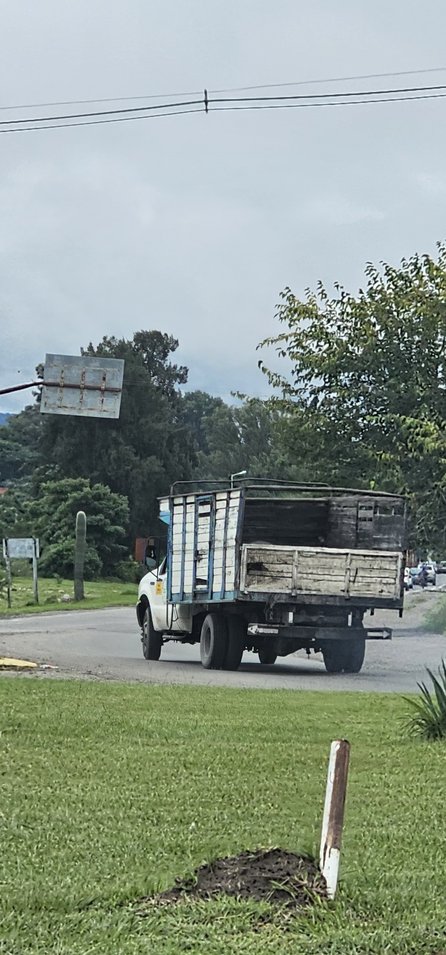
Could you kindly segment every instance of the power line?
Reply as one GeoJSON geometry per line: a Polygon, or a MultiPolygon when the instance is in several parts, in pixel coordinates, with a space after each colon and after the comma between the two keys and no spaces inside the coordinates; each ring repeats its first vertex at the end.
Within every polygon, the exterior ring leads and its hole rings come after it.
{"type": "Polygon", "coordinates": [[[350,76],[334,77],[322,79],[322,78],[307,80],[292,81],[283,83],[263,84],[222,89],[214,89],[210,91],[213,93],[218,93],[241,92],[253,90],[292,87],[296,86],[353,81],[351,80],[373,79],[402,76],[426,74],[446,71],[446,66],[441,67],[413,70],[363,74],[350,76]]]}
{"type": "Polygon", "coordinates": [[[116,109],[68,114],[62,114],[50,116],[36,117],[7,120],[0,121],[0,126],[31,123],[50,122],[68,119],[74,119],[91,117],[95,118],[99,116],[115,115],[127,113],[138,113],[176,107],[183,107],[194,106],[204,103],[203,98],[196,100],[192,100],[180,102],[138,107],[129,107],[116,109]]]}
{"type": "Polygon", "coordinates": [[[241,110],[328,107],[352,105],[365,105],[388,102],[399,102],[443,98],[446,94],[446,85],[363,91],[348,91],[343,93],[303,94],[272,96],[234,97],[220,97],[210,98],[205,90],[203,99],[185,101],[178,103],[158,104],[145,107],[136,107],[49,116],[7,121],[0,121],[0,132],[6,133],[90,125],[146,119],[197,112],[241,110]],[[66,120],[81,120],[78,122],[66,122],[66,120]]]}
{"type": "MultiPolygon", "coordinates": [[[[212,89],[211,92],[220,94],[234,92],[243,92],[253,90],[281,88],[330,83],[346,82],[354,80],[373,79],[402,76],[430,74],[446,71],[446,66],[410,70],[363,74],[323,78],[310,79],[276,83],[269,83],[218,89],[212,89]]],[[[52,101],[33,103],[26,103],[0,106],[0,111],[28,109],[37,109],[58,106],[85,105],[112,102],[128,102],[136,100],[169,99],[181,97],[188,98],[201,95],[202,90],[194,91],[183,91],[174,93],[142,94],[127,96],[118,96],[59,101],[52,101]]]]}
{"type": "Polygon", "coordinates": [[[198,91],[162,94],[144,94],[132,96],[120,96],[91,99],[86,99],[63,101],[54,101],[50,102],[0,106],[0,111],[15,110],[37,108],[43,108],[57,106],[84,105],[99,103],[116,102],[120,102],[149,99],[164,99],[169,98],[200,96],[203,90],[198,91]]]}
{"type": "Polygon", "coordinates": [[[115,117],[108,119],[63,123],[56,125],[49,125],[7,128],[0,128],[0,134],[16,133],[20,132],[40,130],[70,128],[84,126],[90,126],[139,120],[152,119],[169,116],[190,114],[203,112],[203,107],[198,108],[174,110],[166,112],[152,113],[148,115],[139,115],[115,117]]]}
{"type": "Polygon", "coordinates": [[[397,97],[375,98],[364,100],[349,100],[332,102],[292,103],[255,103],[251,105],[240,105],[216,106],[211,112],[228,111],[243,111],[305,108],[312,109],[320,107],[334,107],[360,105],[367,105],[392,102],[406,102],[431,99],[446,98],[446,92],[444,93],[397,97]]]}
{"type": "Polygon", "coordinates": [[[362,96],[384,96],[388,94],[402,94],[428,92],[433,92],[442,90],[446,90],[446,85],[439,85],[435,86],[431,86],[400,88],[395,89],[351,91],[334,93],[306,94],[296,94],[269,96],[226,97],[209,98],[209,104],[215,103],[236,102],[260,102],[283,101],[332,99],[362,96]]]}

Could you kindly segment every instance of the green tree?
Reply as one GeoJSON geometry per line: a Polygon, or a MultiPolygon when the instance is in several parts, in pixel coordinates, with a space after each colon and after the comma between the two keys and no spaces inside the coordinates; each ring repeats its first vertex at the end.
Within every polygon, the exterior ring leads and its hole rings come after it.
{"type": "Polygon", "coordinates": [[[366,284],[356,297],[337,284],[332,298],[320,283],[315,293],[308,290],[303,302],[288,287],[282,295],[277,317],[287,329],[262,343],[273,347],[292,366],[289,376],[272,371],[260,363],[271,384],[280,392],[274,401],[284,414],[284,436],[291,453],[306,461],[315,479],[406,492],[413,503],[415,541],[422,547],[445,547],[446,447],[444,424],[446,417],[446,246],[439,245],[437,258],[415,255],[396,268],[384,263],[379,270],[369,263],[365,270],[366,284]]]}
{"type": "Polygon", "coordinates": [[[0,496],[0,540],[6,537],[17,537],[30,536],[31,532],[31,527],[29,513],[29,507],[32,495],[31,483],[23,480],[10,487],[5,493],[0,496]]]}
{"type": "Polygon", "coordinates": [[[22,478],[31,475],[40,458],[39,446],[42,430],[42,418],[36,405],[28,407],[20,413],[9,418],[6,423],[0,426],[0,485],[14,483],[22,478]]]}
{"type": "Polygon", "coordinates": [[[223,479],[240,470],[246,470],[249,476],[294,479],[299,480],[302,476],[300,464],[293,464],[288,455],[284,454],[281,433],[283,422],[283,416],[279,409],[269,403],[256,398],[245,398],[240,404],[229,406],[223,402],[216,404],[202,420],[203,437],[201,448],[198,455],[197,474],[203,477],[223,479]]]}
{"type": "MultiPolygon", "coordinates": [[[[194,451],[205,456],[210,454],[209,437],[209,420],[213,413],[220,409],[226,407],[222,399],[199,390],[184,393],[181,400],[181,419],[183,424],[190,436],[194,451]]],[[[198,466],[202,466],[201,460],[198,466]]]]}
{"type": "Polygon", "coordinates": [[[171,399],[178,395],[178,386],[187,382],[188,378],[188,368],[184,366],[179,366],[169,361],[170,355],[176,351],[179,346],[179,341],[172,336],[157,330],[141,330],[133,335],[133,346],[136,353],[142,357],[144,365],[153,384],[165,395],[171,399]]]}
{"type": "Polygon", "coordinates": [[[41,573],[56,574],[73,577],[76,514],[80,510],[85,511],[87,518],[87,547],[85,565],[85,577],[90,578],[101,575],[110,576],[116,572],[117,564],[128,554],[128,548],[124,544],[129,513],[128,502],[124,496],[114,493],[105,485],[92,483],[86,479],[65,478],[61,480],[45,482],[41,485],[38,497],[31,501],[28,508],[28,526],[32,534],[40,539],[42,556],[40,563],[41,573]]]}

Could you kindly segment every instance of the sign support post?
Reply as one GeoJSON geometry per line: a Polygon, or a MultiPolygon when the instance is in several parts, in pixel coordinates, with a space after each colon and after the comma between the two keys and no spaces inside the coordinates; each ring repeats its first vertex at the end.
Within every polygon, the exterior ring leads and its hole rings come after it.
{"type": "Polygon", "coordinates": [[[8,609],[11,609],[11,587],[12,583],[11,576],[11,564],[8,552],[7,545],[6,541],[6,553],[4,547],[4,554],[6,567],[7,579],[7,603],[8,609]]]}
{"type": "Polygon", "coordinates": [[[37,559],[39,555],[39,542],[34,537],[34,544],[32,560],[33,580],[33,589],[34,601],[37,605],[39,603],[38,586],[38,578],[37,559]]]}

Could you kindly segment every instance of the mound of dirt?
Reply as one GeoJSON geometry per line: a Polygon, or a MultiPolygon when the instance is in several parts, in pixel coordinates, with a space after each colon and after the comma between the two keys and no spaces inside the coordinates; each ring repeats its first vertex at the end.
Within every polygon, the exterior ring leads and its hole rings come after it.
{"type": "Polygon", "coordinates": [[[177,880],[175,886],[155,896],[139,900],[140,903],[163,904],[175,903],[187,897],[208,900],[219,895],[225,895],[245,899],[250,899],[283,905],[294,908],[300,908],[313,904],[316,897],[326,898],[326,885],[318,867],[310,857],[298,855],[279,848],[273,848],[268,850],[244,851],[239,855],[216,860],[197,869],[192,880],[177,880]]]}

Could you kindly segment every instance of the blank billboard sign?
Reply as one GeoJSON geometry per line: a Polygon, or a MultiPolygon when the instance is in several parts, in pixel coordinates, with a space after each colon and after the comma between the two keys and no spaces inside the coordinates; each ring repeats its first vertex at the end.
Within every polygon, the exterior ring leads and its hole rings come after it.
{"type": "Polygon", "coordinates": [[[44,376],[40,407],[42,413],[85,416],[101,418],[119,418],[125,360],[105,358],[101,356],[81,357],[47,354],[45,359],[44,376]]]}

